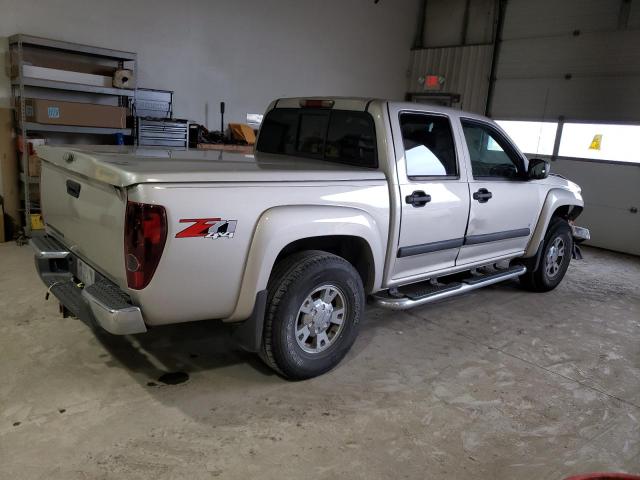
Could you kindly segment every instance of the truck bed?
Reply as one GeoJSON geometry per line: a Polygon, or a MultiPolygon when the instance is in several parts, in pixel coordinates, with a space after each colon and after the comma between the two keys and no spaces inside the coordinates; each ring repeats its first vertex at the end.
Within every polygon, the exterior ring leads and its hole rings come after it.
{"type": "Polygon", "coordinates": [[[275,155],[262,153],[248,154],[193,150],[169,150],[160,148],[117,146],[93,146],[89,148],[76,146],[62,147],[40,146],[37,153],[46,161],[80,175],[119,187],[125,187],[138,184],[149,183],[220,182],[315,181],[381,180],[385,178],[383,171],[306,158],[275,155]]]}
{"type": "MultiPolygon", "coordinates": [[[[256,230],[271,226],[281,210],[287,210],[287,222],[277,229],[277,237],[294,236],[296,225],[308,220],[308,213],[321,210],[330,223],[316,222],[321,234],[341,234],[344,225],[353,222],[376,230],[375,238],[387,238],[389,225],[389,190],[383,171],[355,167],[311,159],[273,155],[249,155],[194,151],[171,151],[164,149],[90,147],[92,149],[48,146],[37,149],[43,159],[41,180],[44,218],[47,231],[76,257],[127,293],[137,305],[144,307],[145,323],[154,325],[212,318],[224,319],[234,313],[247,260],[256,230]],[[124,246],[127,204],[159,205],[166,213],[168,231],[161,259],[150,283],[139,291],[128,288],[124,246]],[[235,237],[217,240],[183,234],[201,219],[220,219],[232,221],[235,229],[235,237]]],[[[384,255],[382,245],[377,245],[376,255],[384,255]]]]}

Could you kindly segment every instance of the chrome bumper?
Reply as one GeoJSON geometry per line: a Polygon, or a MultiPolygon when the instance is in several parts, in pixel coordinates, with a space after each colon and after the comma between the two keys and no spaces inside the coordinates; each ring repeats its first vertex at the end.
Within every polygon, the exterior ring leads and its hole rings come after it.
{"type": "Polygon", "coordinates": [[[126,294],[120,290],[118,286],[96,272],[96,281],[92,285],[85,287],[75,281],[74,277],[75,267],[75,256],[51,236],[34,236],[29,242],[35,253],[35,263],[39,276],[50,291],[69,312],[86,323],[93,326],[97,325],[112,334],[121,335],[133,334],[146,332],[146,326],[143,319],[140,308],[132,304],[126,294]]]}

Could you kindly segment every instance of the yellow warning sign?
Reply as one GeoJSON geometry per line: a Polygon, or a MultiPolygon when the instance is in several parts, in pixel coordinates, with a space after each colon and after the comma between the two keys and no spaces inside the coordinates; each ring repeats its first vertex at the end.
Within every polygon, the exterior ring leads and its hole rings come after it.
{"type": "Polygon", "coordinates": [[[601,150],[601,144],[603,135],[601,134],[596,134],[593,139],[589,147],[589,149],[594,150],[601,150]]]}

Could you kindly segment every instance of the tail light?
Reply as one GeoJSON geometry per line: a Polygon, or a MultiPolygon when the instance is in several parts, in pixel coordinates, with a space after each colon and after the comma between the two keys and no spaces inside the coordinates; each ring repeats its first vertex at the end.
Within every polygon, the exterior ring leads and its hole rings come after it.
{"type": "Polygon", "coordinates": [[[334,101],[329,99],[303,99],[299,101],[300,107],[305,108],[333,108],[334,104],[334,101]]]}
{"type": "Polygon", "coordinates": [[[126,274],[128,286],[133,289],[139,290],[145,288],[151,281],[161,257],[167,237],[167,221],[164,206],[139,203],[129,201],[126,208],[124,241],[126,274]]]}

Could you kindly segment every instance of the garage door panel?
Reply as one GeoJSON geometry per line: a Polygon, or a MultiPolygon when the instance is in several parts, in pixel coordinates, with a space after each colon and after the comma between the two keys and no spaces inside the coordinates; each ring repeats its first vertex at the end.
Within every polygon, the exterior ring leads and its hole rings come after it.
{"type": "MultiPolygon", "coordinates": [[[[586,203],[592,205],[608,206],[612,207],[616,206],[630,213],[629,209],[634,206],[640,209],[640,165],[617,164],[561,159],[552,163],[550,171],[566,176],[580,185],[583,191],[583,196],[586,203]]],[[[640,221],[640,214],[635,215],[640,221]]]]}
{"type": "Polygon", "coordinates": [[[611,0],[540,0],[536,1],[526,0],[509,0],[507,7],[502,38],[505,40],[514,38],[539,37],[568,34],[577,29],[583,32],[603,30],[614,30],[617,26],[619,13],[617,7],[618,3],[611,0]]]}
{"type": "Polygon", "coordinates": [[[627,210],[606,206],[586,204],[584,213],[579,218],[579,223],[588,227],[591,232],[591,239],[588,243],[591,245],[631,254],[640,255],[640,244],[637,242],[640,237],[640,215],[631,213],[627,210]]]}
{"type": "Polygon", "coordinates": [[[606,72],[608,76],[619,75],[640,74],[640,31],[630,31],[604,32],[586,34],[575,37],[568,35],[564,37],[551,37],[503,41],[500,48],[498,69],[496,73],[497,79],[510,78],[527,78],[562,77],[569,72],[573,75],[596,75],[606,72]]]}
{"type": "Polygon", "coordinates": [[[620,77],[574,77],[569,80],[561,79],[498,79],[495,83],[494,95],[492,102],[491,114],[494,118],[532,120],[557,119],[560,115],[570,119],[586,120],[596,122],[637,121],[640,110],[640,97],[639,93],[640,75],[620,77]]]}
{"type": "MultiPolygon", "coordinates": [[[[508,0],[506,7],[490,107],[491,116],[500,119],[539,121],[557,121],[562,116],[566,122],[581,121],[592,124],[607,123],[640,123],[640,0],[625,1],[621,0],[508,0]]],[[[631,212],[632,207],[640,208],[640,166],[631,164],[603,163],[560,159],[552,164],[552,171],[562,174],[582,185],[586,208],[579,222],[592,229],[593,245],[640,255],[640,214],[631,212]]],[[[565,145],[582,141],[582,137],[570,137],[571,126],[566,126],[565,145]]],[[[608,132],[602,142],[626,142],[608,132]]],[[[616,146],[616,155],[627,147],[609,143],[616,146]]],[[[587,155],[581,147],[570,150],[587,155]]],[[[624,161],[633,160],[635,152],[631,152],[624,161]]]]}
{"type": "Polygon", "coordinates": [[[631,3],[631,5],[627,24],[627,28],[632,29],[636,29],[640,28],[640,1],[636,1],[631,3]]]}
{"type": "Polygon", "coordinates": [[[578,219],[578,224],[588,227],[591,231],[592,240],[588,243],[592,245],[633,254],[640,255],[640,214],[631,212],[632,207],[640,208],[640,189],[636,186],[640,185],[640,165],[615,164],[561,159],[552,163],[551,171],[566,176],[581,186],[585,203],[584,211],[578,219]]]}

